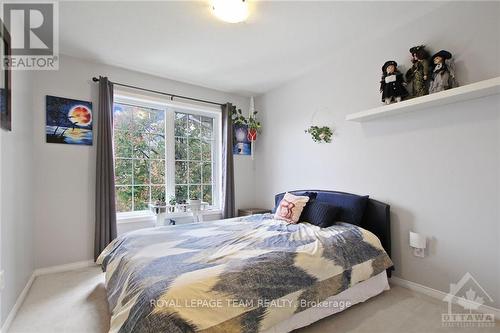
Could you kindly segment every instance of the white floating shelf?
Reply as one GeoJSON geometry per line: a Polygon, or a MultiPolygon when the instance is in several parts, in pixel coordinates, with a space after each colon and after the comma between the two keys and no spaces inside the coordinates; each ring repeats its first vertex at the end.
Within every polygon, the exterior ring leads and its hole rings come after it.
{"type": "Polygon", "coordinates": [[[491,95],[500,94],[500,77],[486,80],[459,87],[448,90],[411,99],[400,102],[350,114],[346,116],[346,120],[351,121],[362,122],[372,120],[377,118],[400,114],[402,113],[411,112],[436,106],[444,105],[487,96],[491,95]]]}

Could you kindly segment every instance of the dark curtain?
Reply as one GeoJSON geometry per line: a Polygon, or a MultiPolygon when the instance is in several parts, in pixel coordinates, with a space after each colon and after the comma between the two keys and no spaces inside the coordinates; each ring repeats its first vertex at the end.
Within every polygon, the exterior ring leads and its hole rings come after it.
{"type": "Polygon", "coordinates": [[[233,136],[232,115],[232,111],[236,108],[230,103],[222,105],[222,206],[221,206],[223,218],[230,218],[235,216],[235,202],[234,181],[233,150],[233,136]]]}
{"type": "Polygon", "coordinates": [[[96,138],[97,153],[96,160],[96,191],[95,214],[95,233],[94,258],[95,260],[104,249],[117,235],[115,200],[115,188],[113,142],[113,84],[105,77],[99,77],[99,90],[98,119],[96,138]]]}

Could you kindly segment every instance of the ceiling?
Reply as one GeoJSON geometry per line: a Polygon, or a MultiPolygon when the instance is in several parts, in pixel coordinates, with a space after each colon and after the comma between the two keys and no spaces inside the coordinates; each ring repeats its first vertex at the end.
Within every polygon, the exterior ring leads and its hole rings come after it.
{"type": "Polygon", "coordinates": [[[335,61],[336,53],[354,43],[361,43],[363,39],[392,34],[396,26],[410,22],[440,5],[439,3],[406,2],[402,3],[378,2],[365,2],[257,1],[251,2],[251,14],[247,22],[236,24],[223,23],[211,15],[208,1],[157,1],[153,2],[137,1],[70,1],[60,3],[60,53],[101,62],[163,77],[248,96],[266,92],[311,70],[327,61],[335,61]]]}

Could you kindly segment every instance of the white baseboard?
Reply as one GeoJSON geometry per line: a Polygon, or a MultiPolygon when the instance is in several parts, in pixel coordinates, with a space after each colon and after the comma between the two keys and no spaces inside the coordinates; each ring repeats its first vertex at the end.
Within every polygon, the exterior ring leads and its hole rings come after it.
{"type": "Polygon", "coordinates": [[[17,299],[14,305],[10,311],[7,317],[0,330],[0,333],[6,333],[10,327],[16,315],[28,293],[36,277],[34,273],[35,272],[33,272],[24,288],[23,289],[17,299]]]}
{"type": "Polygon", "coordinates": [[[0,330],[0,333],[6,333],[10,327],[15,317],[26,297],[36,277],[43,275],[62,272],[69,271],[82,268],[94,266],[97,264],[92,260],[83,261],[60,265],[54,266],[35,269],[29,279],[22,291],[18,297],[14,305],[10,311],[7,317],[0,330]]]}
{"type": "MultiPolygon", "coordinates": [[[[448,294],[445,292],[428,287],[417,283],[400,278],[393,276],[389,280],[391,284],[399,286],[417,292],[421,293],[436,299],[443,300],[448,294]]],[[[479,305],[478,312],[490,314],[494,314],[495,318],[500,319],[500,309],[485,305],[479,305]]],[[[452,301],[454,304],[458,304],[459,297],[453,296],[452,301]]]]}
{"type": "Polygon", "coordinates": [[[34,275],[37,276],[55,273],[63,272],[82,268],[94,266],[96,265],[94,261],[92,260],[85,260],[87,261],[82,261],[66,264],[54,266],[47,267],[43,268],[39,268],[34,271],[34,275]]]}

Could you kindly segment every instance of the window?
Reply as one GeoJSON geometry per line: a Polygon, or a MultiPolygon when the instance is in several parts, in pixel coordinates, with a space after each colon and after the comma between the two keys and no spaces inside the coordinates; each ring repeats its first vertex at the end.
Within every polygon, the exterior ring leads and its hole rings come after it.
{"type": "Polygon", "coordinates": [[[165,122],[165,111],[117,103],[114,106],[114,133],[116,201],[118,212],[140,211],[148,209],[148,203],[166,199],[166,182],[165,171],[166,167],[165,122]]]}
{"type": "Polygon", "coordinates": [[[132,99],[120,96],[115,98],[114,111],[114,136],[116,203],[117,212],[121,214],[148,210],[148,204],[158,201],[168,202],[170,198],[175,197],[177,201],[193,199],[201,199],[214,208],[218,208],[218,144],[220,113],[199,109],[184,109],[178,106],[132,99]]]}
{"type": "Polygon", "coordinates": [[[181,112],[175,112],[175,195],[178,200],[196,199],[200,199],[211,204],[213,200],[213,183],[212,185],[214,165],[212,153],[214,144],[213,122],[213,118],[189,114],[181,112]]]}

